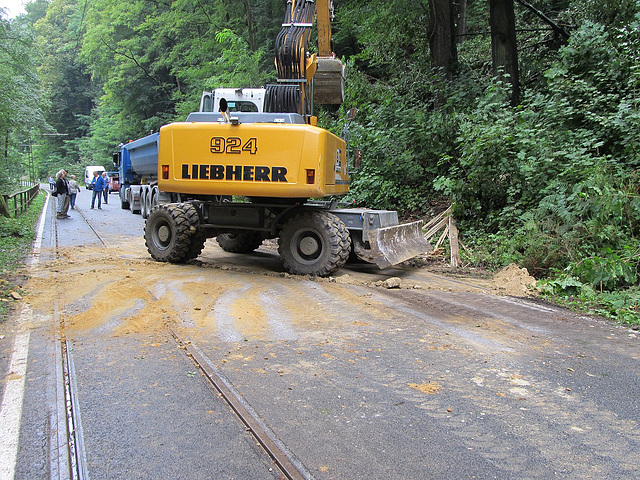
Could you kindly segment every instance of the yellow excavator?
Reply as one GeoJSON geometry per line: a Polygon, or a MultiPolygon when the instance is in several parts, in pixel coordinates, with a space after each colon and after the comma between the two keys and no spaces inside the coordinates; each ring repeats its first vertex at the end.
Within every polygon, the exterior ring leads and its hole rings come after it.
{"type": "Polygon", "coordinates": [[[160,132],[121,146],[117,158],[120,168],[122,206],[140,212],[147,217],[145,228],[146,247],[155,260],[169,262],[184,262],[201,254],[206,238],[216,237],[223,250],[236,253],[250,253],[259,247],[264,239],[278,238],[278,251],[285,269],[292,274],[327,276],[339,269],[352,256],[385,268],[432,249],[421,233],[422,221],[399,225],[397,212],[362,208],[343,208],[338,198],[349,192],[350,174],[357,167],[358,155],[349,155],[345,140],[318,126],[313,113],[314,104],[341,104],[344,99],[345,68],[331,50],[331,26],[332,2],[328,0],[288,0],[283,27],[276,40],[276,63],[278,82],[263,89],[219,89],[203,94],[200,111],[191,113],[185,121],[162,126],[160,132]],[[318,54],[309,53],[309,42],[315,16],[318,33],[318,54]]]}

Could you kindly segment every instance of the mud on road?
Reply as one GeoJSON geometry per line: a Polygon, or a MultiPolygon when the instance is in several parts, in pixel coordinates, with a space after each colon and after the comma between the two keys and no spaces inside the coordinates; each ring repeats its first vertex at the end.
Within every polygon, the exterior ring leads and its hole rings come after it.
{"type": "MultiPolygon", "coordinates": [[[[445,276],[430,273],[427,268],[399,267],[381,271],[373,265],[361,263],[349,265],[329,278],[319,278],[292,276],[282,270],[274,244],[264,246],[251,255],[234,255],[222,251],[213,240],[208,240],[202,256],[186,265],[155,262],[150,258],[142,238],[124,238],[121,243],[110,242],[110,246],[90,245],[59,248],[57,260],[39,266],[33,273],[26,290],[32,292],[24,300],[47,310],[58,296],[63,295],[65,323],[70,330],[111,329],[115,335],[161,328],[168,319],[183,319],[182,323],[203,326],[210,322],[210,312],[217,303],[226,303],[250,334],[258,332],[260,319],[270,314],[259,306],[260,291],[247,291],[231,305],[230,300],[220,299],[226,291],[251,283],[259,274],[267,284],[270,279],[286,282],[298,293],[293,297],[279,299],[287,304],[292,318],[307,318],[310,314],[308,306],[298,301],[310,282],[322,283],[328,289],[332,284],[452,292],[478,292],[501,295],[530,296],[535,280],[524,270],[511,265],[494,276],[466,275],[445,276]]],[[[337,288],[341,295],[349,295],[349,288],[337,288]]]]}
{"type": "MultiPolygon", "coordinates": [[[[108,426],[123,423],[122,409],[140,410],[129,442],[162,452],[157,462],[171,458],[148,431],[162,435],[164,421],[179,445],[193,445],[190,428],[199,439],[222,420],[208,426],[206,417],[215,407],[195,400],[197,369],[178,365],[182,352],[167,333],[167,324],[179,329],[202,350],[316,478],[422,478],[428,471],[430,478],[538,478],[559,475],[565,478],[632,478],[640,474],[640,436],[636,419],[640,352],[636,334],[602,321],[583,318],[557,308],[513,296],[527,295],[531,278],[522,270],[510,268],[493,278],[435,275],[426,268],[402,267],[384,271],[362,263],[346,267],[327,280],[286,275],[271,244],[250,255],[228,255],[209,239],[201,257],[185,266],[151,261],[141,238],[111,239],[108,247],[89,245],[59,248],[57,260],[34,269],[25,301],[44,316],[58,300],[68,339],[75,345],[78,368],[87,383],[80,387],[92,478],[107,478],[125,463],[135,477],[138,460],[128,449],[108,459],[98,456],[97,438],[108,439],[117,451],[123,433],[108,426]],[[192,422],[179,428],[168,420],[152,422],[148,413],[165,411],[192,422]],[[114,412],[101,404],[117,393],[131,399],[114,412]],[[183,369],[181,381],[165,384],[183,369]]],[[[188,447],[174,447],[183,457],[189,458],[188,447]]]]}

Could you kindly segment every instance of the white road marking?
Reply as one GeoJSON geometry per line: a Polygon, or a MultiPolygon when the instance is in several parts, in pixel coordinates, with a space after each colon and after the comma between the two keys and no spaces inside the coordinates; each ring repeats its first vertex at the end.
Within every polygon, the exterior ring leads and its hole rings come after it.
{"type": "MultiPolygon", "coordinates": [[[[6,384],[0,410],[0,466],[0,480],[13,480],[15,476],[15,471],[22,414],[29,349],[30,332],[26,330],[16,334],[13,350],[6,378],[6,384]]],[[[40,217],[31,254],[25,263],[29,266],[35,266],[41,261],[39,257],[50,196],[48,193],[40,217]]],[[[33,313],[29,305],[23,304],[22,309],[17,321],[17,325],[27,325],[33,322],[33,313]]]]}
{"type": "Polygon", "coordinates": [[[38,225],[36,232],[36,237],[32,249],[31,256],[30,254],[26,260],[27,266],[34,266],[38,264],[40,260],[40,255],[42,243],[47,211],[50,198],[51,198],[49,194],[47,194],[40,217],[38,225]]]}
{"type": "MultiPolygon", "coordinates": [[[[0,409],[0,447],[0,480],[10,480],[14,479],[17,455],[24,394],[30,332],[26,331],[17,334],[14,343],[14,349],[11,357],[3,399],[0,409]]],[[[27,321],[26,317],[32,313],[28,306],[24,305],[21,315],[21,321],[27,321]]]]}

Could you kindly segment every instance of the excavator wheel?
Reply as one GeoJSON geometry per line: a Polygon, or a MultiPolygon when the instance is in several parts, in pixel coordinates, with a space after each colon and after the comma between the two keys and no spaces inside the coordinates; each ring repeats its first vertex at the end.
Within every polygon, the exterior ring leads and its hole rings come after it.
{"type": "Polygon", "coordinates": [[[182,205],[165,204],[154,208],[147,220],[145,226],[145,243],[152,258],[157,261],[177,263],[184,262],[189,252],[194,231],[191,226],[189,219],[182,205]]]}
{"type": "Polygon", "coordinates": [[[342,221],[334,215],[325,211],[305,211],[295,216],[286,222],[280,233],[278,250],[286,270],[293,274],[320,276],[327,276],[343,266],[348,258],[351,250],[351,242],[348,230],[342,221]]]}
{"type": "Polygon", "coordinates": [[[183,208],[188,219],[190,225],[193,232],[189,248],[185,257],[185,261],[197,258],[201,253],[204,247],[207,237],[206,233],[203,229],[199,228],[199,217],[195,207],[190,204],[182,204],[183,208]]]}
{"type": "Polygon", "coordinates": [[[262,236],[257,232],[242,232],[238,233],[229,233],[219,234],[216,239],[221,248],[225,251],[232,253],[250,253],[257,249],[262,243],[262,236]]]}

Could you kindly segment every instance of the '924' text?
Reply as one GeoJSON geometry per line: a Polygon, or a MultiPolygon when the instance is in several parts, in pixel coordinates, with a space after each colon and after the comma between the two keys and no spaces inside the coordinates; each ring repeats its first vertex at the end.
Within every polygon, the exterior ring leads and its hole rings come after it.
{"type": "Polygon", "coordinates": [[[247,152],[253,155],[257,153],[257,138],[253,137],[249,138],[245,143],[240,137],[212,137],[210,144],[210,152],[216,154],[240,154],[244,152],[247,152]]]}

